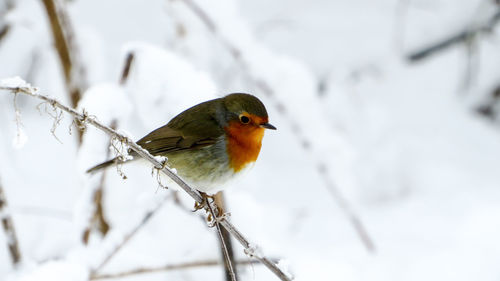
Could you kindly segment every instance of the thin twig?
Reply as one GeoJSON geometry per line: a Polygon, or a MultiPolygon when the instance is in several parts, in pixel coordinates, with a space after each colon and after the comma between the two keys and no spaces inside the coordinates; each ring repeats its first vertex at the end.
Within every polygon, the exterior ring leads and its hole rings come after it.
{"type": "Polygon", "coordinates": [[[131,67],[135,57],[133,52],[129,52],[126,57],[125,63],[120,79],[120,85],[124,85],[128,79],[130,72],[131,67]]]}
{"type": "Polygon", "coordinates": [[[96,275],[122,248],[123,246],[127,244],[130,240],[157,212],[163,205],[163,204],[168,197],[165,197],[165,199],[157,205],[154,209],[150,210],[146,213],[138,224],[128,233],[124,237],[113,249],[111,252],[109,252],[102,262],[94,269],[92,271],[91,276],[96,275]]]}
{"type": "Polygon", "coordinates": [[[11,260],[15,267],[21,260],[21,254],[19,249],[19,245],[15,229],[11,215],[9,211],[8,212],[6,197],[4,193],[3,188],[0,181],[0,219],[2,226],[3,230],[5,234],[11,260]]]}
{"type": "MultiPolygon", "coordinates": [[[[145,268],[140,268],[122,272],[116,273],[104,274],[92,276],[90,280],[108,279],[115,278],[120,278],[127,277],[135,275],[153,273],[166,271],[181,270],[201,267],[205,267],[220,266],[222,262],[215,260],[210,260],[206,261],[201,261],[184,263],[176,264],[171,264],[157,267],[145,268]]],[[[242,260],[235,263],[237,265],[245,266],[258,264],[258,261],[252,260],[242,260]]]]}
{"type": "MultiPolygon", "coordinates": [[[[169,177],[196,201],[202,205],[203,199],[199,192],[188,185],[178,176],[167,167],[160,162],[146,150],[141,147],[131,139],[124,135],[119,133],[107,126],[101,123],[95,118],[90,118],[88,114],[81,113],[70,107],[66,106],[54,99],[39,93],[37,89],[30,86],[14,87],[4,86],[0,85],[0,90],[5,90],[14,93],[19,92],[42,100],[70,114],[79,121],[83,123],[90,124],[102,131],[120,140],[136,152],[143,158],[151,163],[169,177]]],[[[278,277],[282,280],[290,281],[292,278],[286,275],[277,265],[268,258],[255,252],[255,248],[235,226],[229,222],[226,218],[222,217],[219,222],[245,249],[246,253],[260,261],[262,263],[278,277]]],[[[216,208],[215,204],[211,201],[212,208],[216,208]]]]}
{"type": "Polygon", "coordinates": [[[1,41],[5,38],[9,31],[11,27],[10,24],[5,24],[0,30],[0,41],[1,41]]]}
{"type": "MultiPolygon", "coordinates": [[[[87,83],[85,75],[86,70],[85,69],[79,60],[78,47],[74,40],[75,37],[71,22],[63,3],[58,0],[42,0],[50,23],[55,45],[61,64],[63,70],[66,87],[68,92],[72,107],[76,108],[81,98],[83,93],[87,87],[87,83]]],[[[83,131],[78,131],[78,140],[80,144],[82,140],[83,131]]]]}
{"type": "MultiPolygon", "coordinates": [[[[224,256],[226,250],[229,257],[228,261],[232,264],[235,264],[235,259],[234,252],[232,244],[231,236],[225,228],[221,228],[222,240],[226,244],[224,248],[221,242],[221,251],[224,256]]],[[[219,207],[222,213],[224,213],[227,211],[226,204],[224,197],[224,193],[225,192],[221,191],[214,195],[215,204],[219,207]]],[[[233,267],[233,272],[230,271],[228,265],[226,264],[225,271],[226,281],[230,281],[233,274],[235,277],[238,281],[238,271],[236,267],[233,267]]],[[[227,262],[225,259],[225,264],[227,262]]]]}
{"type": "Polygon", "coordinates": [[[236,281],[236,277],[230,257],[220,226],[219,221],[219,216],[223,215],[224,214],[215,213],[211,205],[206,198],[207,202],[207,206],[212,217],[213,223],[215,224],[217,231],[219,240],[221,245],[227,271],[230,277],[231,281],[236,281]]]}
{"type": "Polygon", "coordinates": [[[479,105],[477,106],[476,111],[477,112],[482,115],[493,121],[497,120],[499,108],[500,96],[500,85],[497,85],[491,92],[488,96],[485,101],[484,101],[479,105]]]}
{"type": "Polygon", "coordinates": [[[362,223],[344,197],[340,194],[338,189],[331,179],[329,178],[328,173],[326,169],[326,164],[321,164],[318,166],[318,170],[322,175],[329,187],[328,191],[332,193],[332,197],[336,199],[337,204],[343,211],[347,216],[349,220],[355,229],[359,237],[367,249],[371,252],[375,252],[375,246],[374,244],[362,223]]]}
{"type": "MultiPolygon", "coordinates": [[[[2,11],[0,11],[0,18],[5,18],[8,13],[14,9],[14,1],[10,0],[5,0],[5,5],[4,3],[5,9],[2,11]]],[[[5,23],[0,29],[0,42],[4,39],[5,39],[10,30],[11,30],[12,26],[10,23],[5,23]]]]}
{"type": "MultiPolygon", "coordinates": [[[[93,195],[93,200],[95,205],[95,209],[92,216],[91,220],[88,225],[85,229],[83,235],[83,240],[84,244],[87,244],[89,239],[92,228],[92,222],[97,221],[97,227],[103,236],[105,236],[109,230],[109,225],[104,217],[104,213],[102,203],[102,198],[104,190],[104,186],[106,177],[106,170],[101,174],[101,178],[98,186],[93,195]]],[[[127,55],[124,67],[121,74],[119,83],[121,85],[125,84],[126,80],[127,80],[134,57],[134,53],[131,52],[127,55]]],[[[111,122],[110,127],[115,131],[118,125],[116,118],[111,122]]],[[[111,150],[107,149],[106,158],[109,158],[110,151],[111,150]]]]}
{"type": "MultiPolygon", "coordinates": [[[[283,116],[285,120],[296,120],[291,115],[285,104],[276,97],[275,91],[265,79],[255,76],[249,71],[250,67],[241,49],[235,44],[226,39],[220,32],[214,20],[198,5],[192,0],[182,0],[205,25],[210,32],[214,35],[227,50],[231,54],[234,59],[240,66],[249,81],[257,87],[262,92],[272,100],[277,111],[283,116]]],[[[353,210],[348,202],[343,196],[337,185],[328,177],[329,173],[321,171],[317,168],[326,188],[337,203],[341,203],[341,209],[349,220],[357,233],[366,249],[371,252],[375,251],[373,239],[371,239],[360,217],[353,210]]],[[[292,131],[303,148],[305,150],[309,152],[313,150],[311,141],[309,137],[305,135],[301,127],[296,122],[291,122],[292,131]]],[[[324,166],[324,171],[328,168],[321,160],[317,163],[316,167],[324,166]]]]}
{"type": "MultiPolygon", "coordinates": [[[[93,192],[92,199],[94,206],[93,213],[87,226],[84,230],[82,237],[83,243],[87,244],[89,240],[93,225],[96,223],[97,225],[97,230],[101,233],[103,237],[106,235],[110,228],[104,216],[103,199],[104,188],[106,177],[106,171],[103,171],[99,182],[97,187],[93,192]]],[[[112,129],[116,130],[117,126],[117,122],[115,118],[111,123],[110,126],[112,129]]],[[[109,158],[110,150],[106,148],[106,158],[109,158]]]]}
{"type": "Polygon", "coordinates": [[[496,25],[500,20],[500,9],[484,24],[476,27],[471,28],[469,27],[433,44],[420,50],[410,53],[406,58],[412,62],[416,62],[426,58],[434,54],[444,50],[454,45],[459,43],[466,42],[471,38],[479,34],[484,33],[489,33],[493,30],[496,25]]]}

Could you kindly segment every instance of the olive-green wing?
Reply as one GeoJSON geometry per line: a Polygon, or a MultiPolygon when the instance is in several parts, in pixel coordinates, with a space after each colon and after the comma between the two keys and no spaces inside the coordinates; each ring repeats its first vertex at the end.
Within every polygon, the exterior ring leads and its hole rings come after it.
{"type": "Polygon", "coordinates": [[[216,138],[193,135],[189,136],[184,135],[181,131],[173,129],[166,125],[153,131],[137,142],[140,146],[147,150],[154,155],[162,155],[165,153],[187,149],[195,149],[216,143],[216,138]]]}
{"type": "Polygon", "coordinates": [[[137,142],[140,146],[144,148],[154,155],[161,155],[170,152],[188,149],[195,149],[214,144],[225,133],[220,126],[215,117],[213,100],[193,107],[181,113],[171,120],[168,124],[153,131],[137,142]]]}

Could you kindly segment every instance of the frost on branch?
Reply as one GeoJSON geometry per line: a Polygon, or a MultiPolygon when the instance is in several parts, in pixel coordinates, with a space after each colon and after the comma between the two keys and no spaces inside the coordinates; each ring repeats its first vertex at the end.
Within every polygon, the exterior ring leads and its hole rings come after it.
{"type": "MultiPolygon", "coordinates": [[[[17,92],[14,96],[15,121],[16,125],[16,134],[12,141],[12,146],[17,149],[23,148],[28,140],[28,138],[24,131],[22,122],[21,118],[21,114],[17,104],[17,92]]],[[[30,84],[25,81],[17,76],[16,77],[6,78],[0,80],[0,87],[18,88],[23,87],[30,87],[30,84]]]]}
{"type": "Polygon", "coordinates": [[[264,256],[262,250],[259,246],[255,244],[249,243],[248,249],[247,247],[244,251],[244,252],[246,255],[252,258],[254,257],[257,258],[261,258],[264,256]]]}
{"type": "Polygon", "coordinates": [[[291,279],[293,279],[293,275],[290,271],[290,265],[288,260],[284,259],[280,259],[277,264],[278,268],[280,268],[283,273],[288,277],[291,279]]]}
{"type": "Polygon", "coordinates": [[[17,105],[17,94],[15,94],[14,97],[15,118],[16,128],[16,135],[13,140],[12,143],[14,148],[19,149],[23,147],[27,141],[29,139],[24,131],[22,122],[21,118],[21,114],[19,109],[17,105]]]}

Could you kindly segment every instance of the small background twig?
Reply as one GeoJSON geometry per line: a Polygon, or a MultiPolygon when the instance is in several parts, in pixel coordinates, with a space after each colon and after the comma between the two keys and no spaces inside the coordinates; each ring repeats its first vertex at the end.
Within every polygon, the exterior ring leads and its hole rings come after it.
{"type": "Polygon", "coordinates": [[[147,224],[150,220],[161,208],[168,197],[165,197],[163,201],[159,203],[156,207],[147,212],[136,226],[129,231],[123,238],[113,249],[113,250],[108,253],[102,261],[102,262],[98,264],[92,272],[91,276],[93,276],[100,272],[100,271],[123,247],[125,245],[129,242],[131,238],[135,236],[142,227],[147,224]]]}
{"type": "MultiPolygon", "coordinates": [[[[103,200],[105,181],[106,183],[106,171],[101,172],[101,177],[97,187],[94,191],[92,197],[94,207],[93,209],[93,213],[89,222],[88,226],[86,227],[82,236],[82,240],[84,244],[87,244],[92,230],[94,227],[104,238],[108,232],[110,227],[105,218],[104,213],[103,200]]],[[[111,128],[116,130],[117,126],[117,121],[113,120],[110,125],[111,128]]],[[[109,158],[110,150],[106,148],[106,158],[109,158]]]]}
{"type": "MultiPolygon", "coordinates": [[[[152,273],[168,271],[188,269],[202,267],[220,266],[224,264],[219,261],[215,260],[208,260],[206,261],[199,261],[186,263],[176,264],[172,264],[156,267],[144,268],[140,268],[122,272],[96,275],[91,277],[90,280],[95,280],[106,279],[127,277],[135,275],[152,273]]],[[[233,264],[240,266],[255,265],[260,264],[254,260],[240,260],[233,264]]]]}
{"type": "MultiPolygon", "coordinates": [[[[49,20],[54,40],[55,47],[57,51],[62,68],[67,91],[69,95],[72,107],[76,109],[83,93],[87,87],[85,69],[78,59],[79,56],[73,28],[63,2],[59,2],[59,0],[42,0],[49,20]]],[[[82,131],[78,130],[78,139],[81,144],[82,138],[82,131]]]]}
{"type": "Polygon", "coordinates": [[[442,51],[447,49],[452,46],[461,43],[466,43],[472,38],[480,34],[490,33],[496,25],[500,20],[500,8],[485,24],[477,26],[471,28],[469,27],[462,30],[426,47],[411,53],[407,56],[407,59],[412,62],[416,62],[427,58],[442,51]]]}
{"type": "Polygon", "coordinates": [[[11,260],[14,266],[18,265],[21,260],[21,253],[20,253],[18,240],[15,229],[12,217],[8,209],[6,197],[3,188],[2,183],[0,178],[0,218],[2,226],[3,231],[6,237],[7,244],[11,260]]]}

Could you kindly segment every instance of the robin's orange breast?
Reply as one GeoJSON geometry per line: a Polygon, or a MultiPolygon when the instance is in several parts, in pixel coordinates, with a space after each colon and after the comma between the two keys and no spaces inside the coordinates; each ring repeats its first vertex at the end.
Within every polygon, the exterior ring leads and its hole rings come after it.
{"type": "Polygon", "coordinates": [[[255,162],[260,152],[263,137],[265,129],[258,126],[254,126],[237,122],[231,122],[225,129],[226,133],[227,147],[227,151],[229,158],[229,166],[232,168],[234,172],[239,172],[248,164],[255,162]]]}

